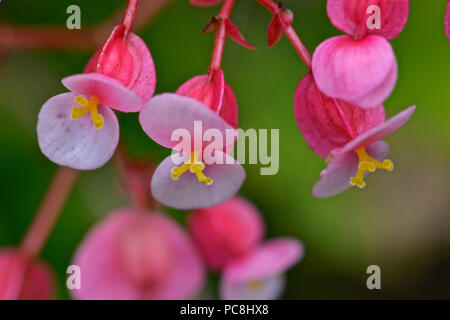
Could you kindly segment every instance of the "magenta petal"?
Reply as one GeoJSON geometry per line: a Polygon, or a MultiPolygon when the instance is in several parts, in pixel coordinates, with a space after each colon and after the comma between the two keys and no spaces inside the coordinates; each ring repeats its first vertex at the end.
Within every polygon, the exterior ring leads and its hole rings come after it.
{"type": "Polygon", "coordinates": [[[224,163],[207,165],[203,171],[205,175],[213,179],[213,183],[207,186],[199,182],[194,174],[188,171],[181,175],[177,181],[173,180],[171,176],[171,170],[175,165],[170,156],[163,160],[154,173],[151,183],[151,188],[153,197],[160,202],[169,207],[183,210],[212,207],[221,203],[227,200],[236,194],[240,188],[245,178],[245,171],[241,165],[228,155],[216,150],[219,155],[223,155],[224,163]]]}
{"type": "Polygon", "coordinates": [[[312,61],[312,69],[315,80],[318,87],[323,93],[331,97],[340,99],[357,106],[367,108],[379,106],[389,96],[395,85],[397,74],[397,69],[395,56],[391,46],[387,40],[378,36],[368,36],[363,39],[357,40],[351,38],[347,36],[337,36],[329,39],[321,43],[314,53],[312,61]]]}
{"type": "Polygon", "coordinates": [[[447,37],[449,42],[450,42],[450,0],[447,5],[447,7],[445,19],[445,28],[447,37]]]}
{"type": "Polygon", "coordinates": [[[377,126],[357,137],[351,141],[341,149],[334,154],[340,154],[345,153],[349,151],[355,150],[359,148],[367,146],[386,137],[400,128],[410,119],[416,108],[415,106],[411,106],[396,115],[385,122],[377,126]]]}
{"type": "Polygon", "coordinates": [[[197,6],[208,6],[217,4],[223,1],[224,0],[189,0],[190,3],[197,6]]]}
{"type": "MultiPolygon", "coordinates": [[[[326,169],[322,171],[320,179],[314,186],[312,193],[314,197],[319,198],[329,197],[341,193],[350,187],[350,178],[356,174],[358,165],[358,158],[355,152],[347,152],[345,153],[340,153],[336,156],[332,157],[326,169]]],[[[389,152],[389,144],[379,141],[367,147],[367,153],[371,156],[380,161],[381,161],[386,157],[389,152]]]]}
{"type": "Polygon", "coordinates": [[[408,19],[409,11],[409,0],[328,0],[327,5],[327,12],[331,21],[337,28],[351,36],[355,36],[361,38],[369,34],[378,35],[382,36],[388,39],[392,39],[398,36],[403,29],[408,19]],[[380,9],[380,29],[371,29],[367,28],[367,22],[374,12],[367,13],[367,10],[370,5],[377,5],[380,9]]]}
{"type": "Polygon", "coordinates": [[[139,117],[140,124],[147,135],[156,142],[161,145],[168,148],[174,148],[179,142],[178,140],[174,141],[171,140],[172,134],[176,129],[185,129],[189,131],[192,141],[194,138],[194,121],[201,121],[201,125],[203,133],[207,130],[213,128],[221,131],[225,140],[226,134],[226,130],[234,130],[228,123],[202,103],[192,98],[184,97],[174,94],[166,93],[154,97],[148,102],[143,107],[139,117]]]}
{"type": "Polygon", "coordinates": [[[229,124],[234,128],[237,128],[238,120],[238,106],[236,98],[234,93],[231,87],[226,83],[225,83],[223,100],[221,109],[219,113],[220,116],[229,124]]]}
{"type": "Polygon", "coordinates": [[[155,213],[140,212],[132,209],[118,210],[92,229],[77,250],[73,263],[81,268],[82,276],[81,289],[75,289],[70,292],[76,299],[184,299],[193,298],[198,292],[204,281],[204,269],[198,254],[190,240],[181,228],[165,216],[155,213]],[[128,268],[123,253],[134,248],[127,246],[127,239],[135,233],[145,231],[150,235],[156,232],[158,236],[163,237],[161,244],[165,244],[165,251],[159,251],[155,244],[135,243],[144,249],[148,247],[150,251],[141,251],[140,254],[155,258],[162,254],[167,253],[170,257],[167,273],[163,279],[157,283],[150,284],[140,283],[127,272],[128,268]]]}
{"type": "Polygon", "coordinates": [[[282,295],[285,285],[286,280],[284,275],[276,275],[258,281],[256,285],[249,282],[233,282],[226,278],[222,278],[220,285],[220,298],[223,300],[271,300],[278,299],[282,295]]]}
{"type": "Polygon", "coordinates": [[[342,147],[351,140],[351,136],[358,135],[384,122],[385,118],[385,114],[383,106],[367,109],[360,108],[349,105],[343,101],[328,97],[319,91],[311,74],[307,74],[301,81],[296,91],[294,99],[294,112],[297,124],[308,145],[315,153],[324,158],[328,156],[331,150],[342,147]],[[347,124],[342,120],[341,111],[347,120],[347,124]]]}
{"type": "Polygon", "coordinates": [[[104,165],[112,156],[117,146],[119,138],[119,127],[117,119],[113,111],[108,108],[101,106],[98,107],[98,111],[104,118],[104,123],[103,127],[96,130],[89,114],[75,120],[71,119],[72,108],[75,104],[74,99],[77,95],[72,93],[64,93],[51,98],[42,107],[38,117],[37,132],[39,145],[42,152],[52,161],[60,165],[74,168],[80,170],[91,170],[96,169],[104,165]]]}
{"type": "Polygon", "coordinates": [[[131,90],[127,88],[117,80],[98,73],[91,73],[89,74],[79,74],[67,77],[62,80],[63,85],[71,91],[79,95],[83,95],[87,98],[94,96],[98,97],[101,104],[113,109],[124,112],[135,112],[140,111],[144,100],[131,90]]]}

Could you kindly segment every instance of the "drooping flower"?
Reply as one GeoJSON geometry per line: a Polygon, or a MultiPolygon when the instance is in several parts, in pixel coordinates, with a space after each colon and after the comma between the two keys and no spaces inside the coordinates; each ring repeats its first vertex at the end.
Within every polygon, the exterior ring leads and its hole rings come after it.
{"type": "Polygon", "coordinates": [[[447,37],[449,42],[450,42],[450,0],[447,5],[445,21],[445,28],[447,37]]]}
{"type": "Polygon", "coordinates": [[[149,137],[159,144],[167,148],[173,149],[175,153],[165,159],[157,168],[151,182],[152,193],[155,199],[168,206],[178,209],[189,209],[210,207],[218,204],[232,197],[239,189],[245,178],[245,172],[241,165],[226,153],[234,145],[237,122],[237,104],[233,91],[224,80],[223,72],[219,69],[210,79],[207,75],[194,77],[181,86],[174,95],[169,93],[156,96],[144,105],[139,117],[142,128],[149,137]]]}
{"type": "Polygon", "coordinates": [[[2,249],[0,252],[0,300],[47,300],[53,297],[55,285],[53,275],[49,268],[42,262],[36,259],[32,259],[23,254],[19,250],[13,249],[2,249]]]}
{"type": "Polygon", "coordinates": [[[58,95],[48,100],[43,106],[39,114],[37,129],[38,139],[41,150],[50,160],[60,165],[66,166],[81,170],[90,170],[98,168],[105,164],[111,157],[115,150],[119,139],[119,130],[118,121],[112,109],[124,112],[135,112],[140,111],[142,104],[152,96],[155,88],[156,79],[153,61],[150,53],[144,42],[136,35],[132,33],[124,34],[124,26],[115,27],[109,39],[102,45],[86,67],[84,74],[73,75],[63,79],[62,84],[72,92],[58,95]]]}
{"type": "Polygon", "coordinates": [[[343,100],[353,105],[365,108],[371,108],[382,104],[392,91],[397,79],[397,62],[392,47],[386,39],[380,36],[370,35],[362,39],[356,40],[348,36],[339,36],[328,39],[320,44],[313,54],[312,63],[312,70],[317,85],[322,92],[331,97],[343,100]]]}
{"type": "Polygon", "coordinates": [[[279,239],[271,240],[258,246],[247,255],[230,262],[224,269],[223,275],[221,280],[220,291],[221,298],[227,300],[270,300],[279,298],[283,291],[285,284],[285,278],[284,273],[302,258],[304,251],[302,244],[295,239],[281,238],[279,239]]]}
{"type": "Polygon", "coordinates": [[[262,217],[256,208],[249,202],[243,198],[235,197],[223,203],[213,207],[205,209],[198,209],[191,213],[188,218],[188,225],[190,233],[196,244],[199,248],[205,260],[212,269],[218,270],[234,259],[246,254],[251,251],[254,247],[260,243],[264,235],[264,227],[262,217]]]}
{"type": "Polygon", "coordinates": [[[335,27],[353,37],[359,39],[369,35],[377,35],[385,37],[387,39],[392,39],[396,37],[400,34],[407,22],[409,13],[409,0],[327,0],[327,12],[330,19],[335,27]],[[376,24],[369,29],[368,24],[376,24]],[[380,15],[376,18],[374,15],[380,15]],[[379,22],[375,20],[379,18],[379,22]]]}
{"type": "Polygon", "coordinates": [[[365,187],[364,177],[367,172],[374,172],[377,168],[389,171],[393,170],[393,163],[385,158],[389,151],[388,145],[380,140],[402,127],[409,119],[415,110],[415,106],[410,107],[385,122],[384,108],[380,106],[370,109],[361,109],[334,98],[329,97],[318,89],[312,75],[308,74],[301,81],[296,91],[294,102],[294,112],[298,126],[309,146],[315,153],[329,161],[327,168],[322,171],[320,179],[313,188],[313,196],[318,197],[326,197],[334,195],[343,191],[353,184],[361,188],[365,187]]]}
{"type": "Polygon", "coordinates": [[[162,214],[150,212],[144,212],[134,209],[122,209],[113,213],[102,222],[91,230],[77,251],[73,263],[79,266],[82,274],[81,289],[75,289],[70,292],[75,298],[92,300],[103,299],[123,300],[150,299],[186,299],[193,298],[203,286],[205,274],[199,254],[184,231],[174,222],[162,214]]]}

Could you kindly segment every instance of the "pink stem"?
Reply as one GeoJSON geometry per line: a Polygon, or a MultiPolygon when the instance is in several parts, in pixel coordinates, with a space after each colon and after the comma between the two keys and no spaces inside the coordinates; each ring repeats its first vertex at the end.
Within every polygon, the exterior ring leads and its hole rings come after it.
{"type": "Polygon", "coordinates": [[[132,31],[134,21],[136,16],[137,10],[140,0],[129,0],[122,22],[122,24],[125,28],[124,35],[124,37],[127,37],[128,33],[132,31]]]}
{"type": "Polygon", "coordinates": [[[49,235],[57,219],[78,175],[78,171],[67,167],[59,167],[56,173],[34,220],[28,230],[21,244],[21,250],[30,257],[34,257],[38,255],[49,235]]]}

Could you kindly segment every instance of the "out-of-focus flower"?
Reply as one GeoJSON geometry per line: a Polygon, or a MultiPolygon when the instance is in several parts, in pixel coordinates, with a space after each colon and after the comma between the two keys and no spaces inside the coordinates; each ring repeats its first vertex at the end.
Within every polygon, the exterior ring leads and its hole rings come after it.
{"type": "Polygon", "coordinates": [[[322,92],[331,97],[343,100],[353,105],[365,108],[375,107],[383,103],[393,90],[397,79],[397,62],[392,47],[386,39],[380,36],[370,35],[364,38],[356,40],[348,36],[338,36],[329,39],[320,44],[313,54],[312,63],[312,71],[317,85],[322,92]]]}
{"type": "Polygon", "coordinates": [[[54,292],[54,280],[53,275],[49,268],[42,262],[36,259],[32,259],[23,254],[18,249],[2,249],[0,252],[0,300],[43,300],[52,299],[54,292]]]}
{"type": "Polygon", "coordinates": [[[377,35],[382,36],[388,39],[392,39],[396,37],[400,34],[407,22],[409,13],[409,0],[327,0],[327,12],[330,19],[335,27],[353,37],[359,39],[369,35],[377,35]],[[379,15],[380,21],[379,28],[368,29],[367,23],[375,12],[370,6],[375,5],[380,9],[379,15]]]}
{"type": "Polygon", "coordinates": [[[325,197],[340,193],[352,185],[362,188],[365,186],[364,177],[367,172],[373,172],[377,169],[393,170],[393,163],[389,160],[383,160],[389,152],[389,146],[380,140],[397,130],[407,122],[415,110],[414,106],[406,109],[387,121],[385,121],[385,114],[382,106],[370,109],[362,109],[349,105],[342,101],[328,97],[318,89],[311,74],[307,74],[301,81],[297,89],[294,100],[294,111],[299,128],[311,149],[321,157],[329,157],[328,167],[321,173],[321,178],[313,188],[313,196],[318,197],[325,197]]]}
{"type": "Polygon", "coordinates": [[[232,260],[249,252],[261,241],[264,235],[264,227],[262,218],[259,212],[253,205],[243,198],[235,197],[219,205],[209,208],[196,210],[189,215],[188,220],[189,229],[192,236],[207,262],[211,268],[217,270],[221,268],[232,260]]]}
{"type": "Polygon", "coordinates": [[[105,220],[91,230],[77,251],[73,263],[79,266],[81,271],[81,289],[74,289],[71,293],[77,299],[185,299],[193,298],[203,286],[205,276],[204,269],[198,252],[182,229],[174,222],[164,215],[157,213],[144,212],[134,209],[123,209],[115,212],[105,220]]]}
{"type": "Polygon", "coordinates": [[[280,297],[284,289],[285,281],[284,273],[302,258],[304,251],[302,244],[295,239],[281,238],[279,239],[271,240],[258,246],[247,255],[230,262],[224,269],[223,275],[221,280],[220,291],[221,298],[227,300],[267,300],[276,299],[280,297]]]}
{"type": "Polygon", "coordinates": [[[245,178],[245,172],[242,166],[226,153],[234,144],[235,128],[237,124],[237,104],[232,89],[225,83],[222,70],[218,69],[210,79],[207,75],[194,77],[181,86],[174,95],[169,93],[156,96],[144,105],[139,118],[142,127],[148,136],[160,145],[174,150],[176,156],[182,158],[182,163],[174,163],[174,155],[167,157],[157,168],[151,182],[152,193],[155,199],[168,206],[178,209],[190,209],[211,207],[229,199],[238,191],[245,178]],[[176,135],[182,130],[190,141],[184,141],[185,137],[176,135]],[[205,137],[208,131],[215,136],[205,137]],[[217,135],[220,139],[214,139],[217,135]]]}
{"type": "Polygon", "coordinates": [[[90,170],[98,168],[105,164],[111,157],[115,150],[119,139],[119,128],[117,119],[112,109],[124,112],[135,112],[140,111],[142,104],[152,96],[155,88],[156,79],[153,61],[150,53],[145,43],[136,35],[130,32],[125,38],[123,26],[116,26],[109,38],[100,48],[88,64],[84,74],[73,75],[62,80],[63,85],[72,92],[58,95],[48,100],[43,106],[39,114],[37,129],[39,145],[42,151],[49,159],[58,164],[81,170],[90,170]]]}

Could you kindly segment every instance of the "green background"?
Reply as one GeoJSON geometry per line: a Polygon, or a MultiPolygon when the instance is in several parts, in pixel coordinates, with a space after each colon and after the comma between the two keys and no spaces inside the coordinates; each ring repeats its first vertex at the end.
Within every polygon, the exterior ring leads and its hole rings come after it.
{"type": "MultiPolygon", "coordinates": [[[[405,127],[385,139],[391,146],[390,156],[396,167],[392,173],[379,173],[368,176],[365,190],[350,190],[333,198],[318,200],[311,197],[311,189],[324,166],[323,160],[310,151],[297,128],[293,114],[293,96],[296,86],[307,70],[285,37],[273,48],[265,49],[267,28],[271,15],[253,0],[238,0],[231,18],[257,50],[249,51],[228,40],[224,51],[223,68],[227,81],[234,89],[240,107],[239,124],[241,128],[280,128],[280,170],[276,176],[260,176],[258,165],[246,165],[247,178],[240,193],[254,202],[264,215],[268,237],[291,236],[301,239],[306,247],[306,254],[302,262],[289,271],[285,298],[450,298],[450,138],[449,121],[450,45],[444,35],[444,13],[447,0],[412,0],[409,20],[402,34],[392,42],[399,63],[399,79],[394,92],[385,104],[387,116],[391,116],[411,105],[417,105],[417,112],[405,127]],[[366,288],[366,268],[372,264],[381,266],[382,290],[371,291],[366,288]]],[[[39,109],[48,98],[66,91],[60,82],[63,77],[81,72],[93,50],[42,50],[12,51],[0,57],[0,246],[8,246],[18,244],[34,215],[56,168],[39,150],[35,130],[39,109]]],[[[220,10],[219,6],[204,8],[191,6],[187,0],[175,0],[137,32],[151,49],[157,72],[157,93],[171,92],[190,77],[207,71],[213,44],[213,35],[202,35],[201,28],[220,10]]],[[[65,288],[65,271],[77,246],[90,227],[113,209],[129,203],[119,184],[117,173],[113,162],[94,172],[83,172],[42,254],[52,266],[59,281],[58,298],[69,298],[65,288]]],[[[66,8],[71,4],[79,4],[82,14],[82,28],[87,28],[106,19],[125,4],[124,0],[80,1],[4,0],[0,5],[0,21],[15,24],[64,26],[67,17],[66,8]]],[[[326,0],[285,0],[284,4],[295,13],[294,27],[311,52],[321,41],[341,33],[331,25],[326,13],[326,0]]],[[[135,157],[151,155],[161,161],[169,152],[152,141],[141,131],[136,114],[121,114],[121,138],[135,157]]],[[[171,215],[183,223],[186,213],[170,211],[171,215]]],[[[202,296],[215,297],[214,283],[202,296]]]]}

